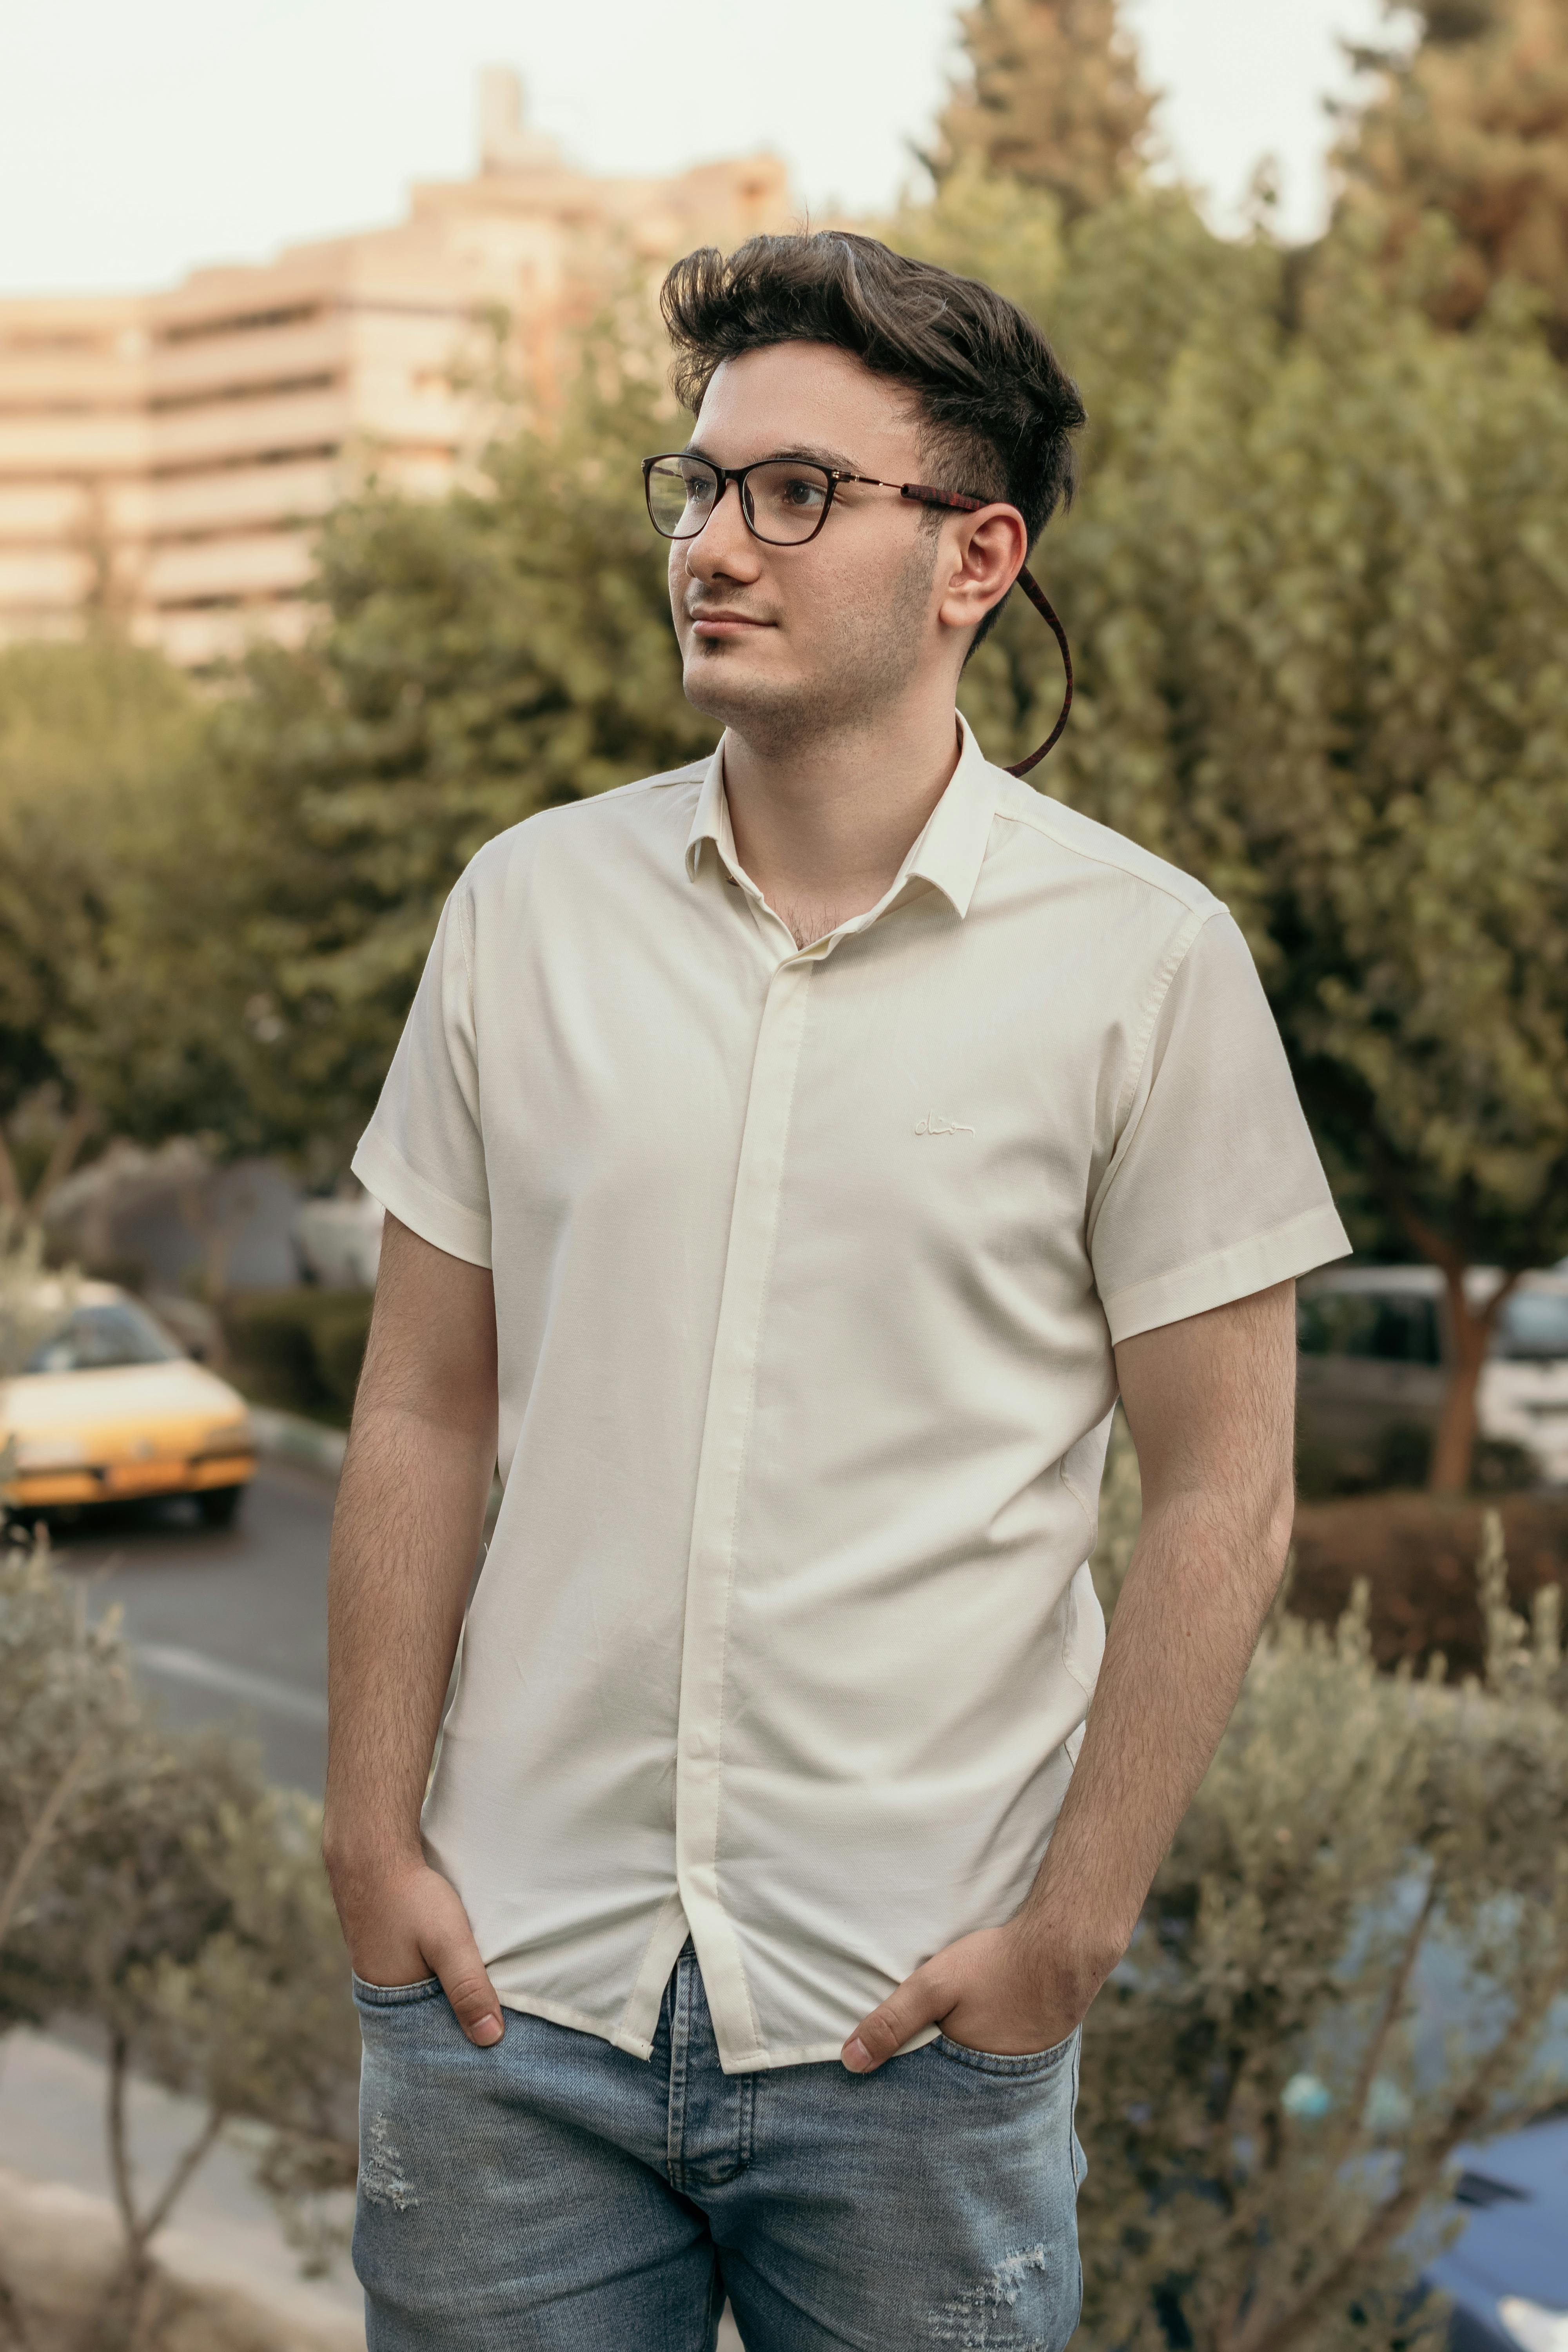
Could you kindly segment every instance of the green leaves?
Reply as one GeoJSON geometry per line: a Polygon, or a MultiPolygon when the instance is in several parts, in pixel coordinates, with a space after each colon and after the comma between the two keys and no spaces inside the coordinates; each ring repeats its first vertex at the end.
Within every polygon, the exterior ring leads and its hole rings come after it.
{"type": "MultiPolygon", "coordinates": [[[[1127,1962],[1103,1991],[1087,2021],[1079,2125],[1090,2162],[1079,2205],[1088,2341],[1158,2352],[1178,2340],[1211,2352],[1407,2344],[1443,2315],[1410,2307],[1414,2273],[1439,2240],[1447,2162],[1460,2141],[1518,2126],[1561,2101],[1563,1998],[1568,1987],[1568,1720],[1553,1591],[1531,1637],[1510,1612],[1495,1520],[1478,1568],[1489,1633],[1486,1690],[1378,1674],[1366,1639],[1364,1587],[1333,1635],[1276,1612],[1214,1763],[1158,1876],[1127,1962]]],[[[1137,1518],[1122,1441],[1113,1447],[1098,1570],[1125,1553],[1137,1518]]]]}
{"type": "Polygon", "coordinates": [[[321,540],[321,589],[331,616],[304,655],[267,654],[251,663],[246,692],[217,716],[213,763],[245,812],[253,883],[244,933],[274,1025],[256,1086],[277,1134],[343,1155],[374,1104],[447,891],[483,841],[541,807],[605,789],[708,751],[714,730],[683,702],[661,551],[642,510],[639,458],[679,431],[638,350],[590,343],[573,407],[553,440],[525,434],[493,454],[489,487],[426,506],[376,493],[334,515],[321,540]]]}
{"type": "MultiPolygon", "coordinates": [[[[1195,871],[1232,904],[1258,954],[1321,1139],[1389,1203],[1403,1200],[1466,1261],[1535,1264],[1568,1247],[1568,389],[1538,337],[1508,322],[1459,338],[1389,302],[1358,231],[1345,231],[1307,271],[1267,244],[1217,250],[1171,202],[1089,219],[1069,235],[1049,314],[1096,421],[1084,496],[1037,556],[1080,651],[1081,696],[1043,784],[1195,871]]],[[[1037,683],[1048,670],[1011,614],[968,673],[963,698],[994,756],[1007,758],[1037,721],[1037,683]]]]}
{"type": "Polygon", "coordinates": [[[261,2173],[300,2232],[308,2236],[321,2192],[352,2184],[359,2043],[345,1961],[319,1851],[320,1811],[301,1798],[265,1788],[248,1752],[215,1735],[182,1740],[162,1731],[132,1681],[116,1616],[91,1626],[42,1545],[0,1548],[0,2029],[70,2013],[93,2020],[110,2054],[109,2130],[125,2246],[101,2341],[133,2319],[151,2286],[150,2241],[219,2125],[232,2117],[266,2126],[261,2173]],[[136,2183],[122,2091],[131,2068],[202,2102],[207,2125],[162,2183],[136,2183]]]}

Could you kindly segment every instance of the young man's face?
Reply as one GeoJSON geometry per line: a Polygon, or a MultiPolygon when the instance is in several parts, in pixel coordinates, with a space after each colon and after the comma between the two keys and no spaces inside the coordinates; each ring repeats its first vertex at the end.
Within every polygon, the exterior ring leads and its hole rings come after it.
{"type": "MultiPolygon", "coordinates": [[[[697,537],[670,542],[668,574],[672,609],[684,662],[684,689],[693,705],[752,738],[794,739],[876,721],[931,660],[950,659],[954,673],[970,632],[944,627],[939,614],[952,561],[942,556],[947,534],[922,521],[925,510],[888,488],[842,483],[820,534],[805,544],[775,547],[751,535],[731,485],[697,537]]],[[[924,479],[915,412],[907,393],[834,346],[791,342],[753,352],[721,365],[710,384],[688,446],[723,468],[786,455],[897,484],[924,479]]]]}

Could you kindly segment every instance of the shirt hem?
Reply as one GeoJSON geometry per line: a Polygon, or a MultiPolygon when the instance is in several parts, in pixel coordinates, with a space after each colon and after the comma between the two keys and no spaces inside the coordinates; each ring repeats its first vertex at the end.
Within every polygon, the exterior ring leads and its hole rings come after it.
{"type": "MultiPolygon", "coordinates": [[[[651,2057],[653,2042],[620,2027],[613,2027],[573,2006],[524,1990],[496,1986],[503,2008],[591,2035],[647,2063],[651,2057]]],[[[754,2049],[736,2053],[719,2053],[721,2072],[727,2076],[753,2072],[773,2071],[799,2064],[841,2063],[842,2046],[852,2028],[837,2039],[790,2045],[772,2051],[754,2049]]],[[[910,2038],[895,2055],[905,2054],[938,2038],[939,2029],[934,2023],[910,2038]]]]}
{"type": "Polygon", "coordinates": [[[1215,1252],[1190,1267],[1128,1287],[1102,1301],[1113,1346],[1131,1337],[1238,1300],[1351,1254],[1351,1244],[1335,1210],[1326,1204],[1302,1213],[1268,1232],[1215,1252]]]}
{"type": "Polygon", "coordinates": [[[447,1255],[487,1269],[491,1265],[489,1217],[443,1196],[414,1170],[373,1126],[363,1136],[350,1165],[365,1190],[411,1231],[447,1255]]]}
{"type": "MultiPolygon", "coordinates": [[[[836,2040],[794,2045],[773,2051],[755,2051],[730,2058],[720,2051],[721,2071],[727,2075],[751,2072],[772,2071],[799,2064],[840,2063],[843,2046],[853,2028],[853,2023],[836,2040]]],[[[910,2038],[893,2055],[903,2056],[939,2038],[940,2029],[933,2022],[910,2038]]]]}

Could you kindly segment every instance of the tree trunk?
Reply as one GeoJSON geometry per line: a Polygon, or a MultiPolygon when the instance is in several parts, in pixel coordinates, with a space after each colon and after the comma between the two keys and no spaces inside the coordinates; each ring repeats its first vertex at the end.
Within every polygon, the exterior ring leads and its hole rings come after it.
{"type": "Polygon", "coordinates": [[[156,2326],[155,2301],[163,2291],[162,2277],[152,2250],[153,2242],[216,2138],[225,2120],[221,2109],[210,2108],[201,2132],[179,2158],[154,2202],[143,2211],[138,2208],[131,2154],[127,2106],[130,2046],[124,2034],[116,2034],[110,2045],[106,2121],[111,2176],[122,2230],[121,2259],[102,2300],[91,2352],[135,2352],[156,2326]]]}
{"type": "Polygon", "coordinates": [[[1454,1360],[1436,1429],[1427,1484],[1432,1494],[1463,1494],[1470,1485],[1478,1430],[1478,1391],[1491,1339],[1503,1307],[1523,1276],[1521,1268],[1506,1274],[1479,1313],[1472,1307],[1465,1287],[1468,1265],[1463,1252],[1415,1211],[1398,1181],[1386,1175],[1383,1187],[1385,1198],[1417,1250],[1443,1274],[1454,1360]]]}
{"type": "Polygon", "coordinates": [[[50,1790],[0,1894],[0,1948],[4,1947],[14,1916],[32,1872],[47,1850],[62,1811],[90,1758],[96,1741],[90,1733],[79,1746],[50,1790]]]}
{"type": "Polygon", "coordinates": [[[129,2068],[129,2044],[123,2034],[115,2034],[110,2044],[106,2120],[111,2179],[122,2230],[121,2257],[107,2287],[98,2316],[95,2341],[97,2352],[130,2352],[139,2331],[153,2273],[145,2235],[137,2208],[130,2154],[126,2106],[129,2068]]]}
{"type": "Polygon", "coordinates": [[[1461,1494],[1470,1486],[1478,1427],[1478,1395],[1479,1381],[1501,1308],[1521,1276],[1517,1271],[1506,1276],[1479,1313],[1466,1296],[1463,1265],[1454,1257],[1443,1263],[1450,1330],[1456,1360],[1447,1389],[1433,1450],[1428,1486],[1433,1494],[1461,1494]]]}

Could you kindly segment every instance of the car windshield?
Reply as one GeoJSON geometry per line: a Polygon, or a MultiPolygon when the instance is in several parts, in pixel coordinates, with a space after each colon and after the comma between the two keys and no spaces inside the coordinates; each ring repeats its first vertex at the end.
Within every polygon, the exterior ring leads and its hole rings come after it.
{"type": "Polygon", "coordinates": [[[146,1364],[179,1360],[181,1353],[143,1309],[128,1299],[106,1304],[79,1306],[33,1350],[24,1368],[30,1374],[65,1373],[146,1364]]]}
{"type": "Polygon", "coordinates": [[[1542,1290],[1520,1290],[1505,1302],[1493,1351],[1504,1359],[1535,1360],[1568,1358],[1568,1293],[1542,1290]]]}

